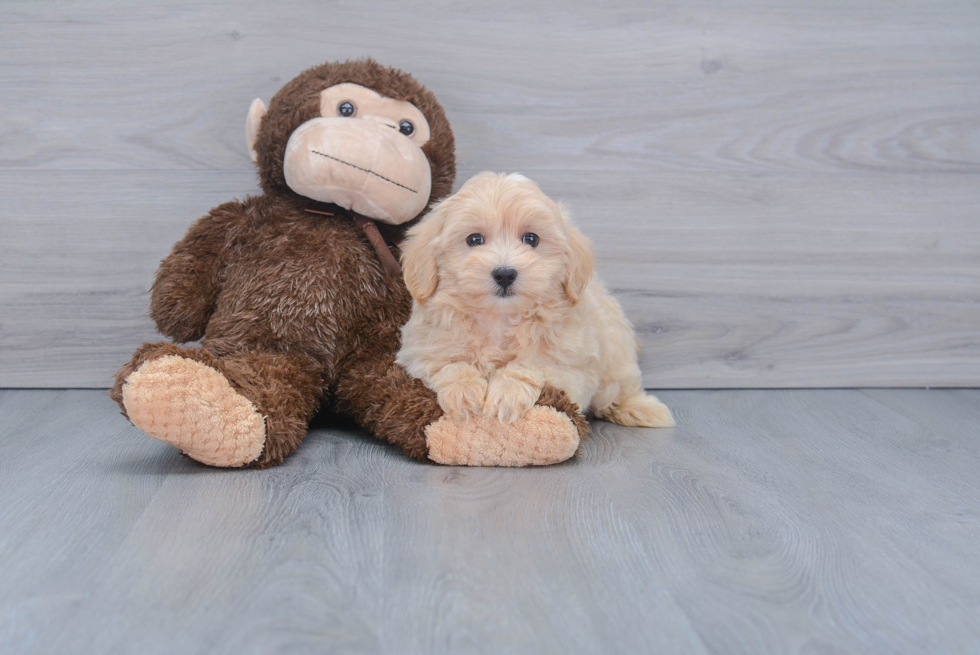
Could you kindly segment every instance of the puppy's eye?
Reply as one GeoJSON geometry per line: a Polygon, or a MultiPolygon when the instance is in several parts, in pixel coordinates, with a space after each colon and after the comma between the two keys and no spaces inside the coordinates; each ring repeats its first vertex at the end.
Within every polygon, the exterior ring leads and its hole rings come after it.
{"type": "Polygon", "coordinates": [[[399,123],[399,131],[406,136],[410,136],[414,133],[415,129],[413,124],[410,121],[404,120],[399,123]]]}
{"type": "Polygon", "coordinates": [[[356,110],[355,106],[349,101],[344,101],[339,104],[337,108],[337,112],[339,116],[345,117],[349,117],[353,116],[356,110]]]}
{"type": "Polygon", "coordinates": [[[538,246],[540,240],[537,234],[529,232],[522,237],[522,242],[534,248],[538,246]]]}
{"type": "Polygon", "coordinates": [[[467,245],[471,247],[475,246],[484,245],[484,237],[479,234],[470,234],[466,239],[467,245]]]}

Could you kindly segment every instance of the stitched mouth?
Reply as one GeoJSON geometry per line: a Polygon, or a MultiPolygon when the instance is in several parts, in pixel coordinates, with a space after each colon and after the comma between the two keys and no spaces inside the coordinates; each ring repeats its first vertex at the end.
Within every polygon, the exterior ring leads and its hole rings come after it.
{"type": "Polygon", "coordinates": [[[410,188],[385,177],[373,171],[356,165],[341,159],[315,150],[311,150],[312,153],[351,167],[376,177],[396,186],[409,191],[415,194],[419,193],[417,191],[410,188]]]}

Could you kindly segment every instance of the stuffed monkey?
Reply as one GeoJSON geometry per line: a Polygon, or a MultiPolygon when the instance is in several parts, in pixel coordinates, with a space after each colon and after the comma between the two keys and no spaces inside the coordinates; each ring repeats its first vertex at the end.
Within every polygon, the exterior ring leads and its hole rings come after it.
{"type": "Polygon", "coordinates": [[[192,459],[211,466],[264,468],[278,464],[299,447],[315,412],[322,407],[347,415],[376,436],[418,459],[447,464],[522,466],[556,463],[572,457],[589,426],[576,406],[560,390],[546,388],[536,406],[510,426],[488,419],[454,421],[443,415],[432,392],[393,362],[399,347],[399,328],[410,315],[411,301],[400,274],[397,246],[406,228],[422,217],[434,201],[451,193],[455,174],[454,137],[443,110],[434,95],[408,74],[368,60],[324,64],[301,73],[274,96],[267,109],[260,99],[253,102],[245,124],[248,147],[259,173],[262,195],[222,204],[197,221],[161,264],[153,284],[150,313],[160,331],[177,343],[200,341],[199,348],[166,342],[144,343],[118,373],[110,394],[133,424],[152,437],[176,446],[192,459]]]}

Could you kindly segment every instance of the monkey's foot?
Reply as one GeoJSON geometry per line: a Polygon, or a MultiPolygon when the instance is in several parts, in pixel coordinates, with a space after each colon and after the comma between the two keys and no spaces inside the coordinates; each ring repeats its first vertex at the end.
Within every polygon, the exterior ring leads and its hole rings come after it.
{"type": "Polygon", "coordinates": [[[580,430],[567,414],[550,406],[537,405],[526,412],[523,418],[511,424],[503,424],[495,418],[481,417],[463,421],[457,421],[444,416],[426,428],[429,458],[440,464],[478,466],[526,466],[555,464],[571,458],[578,448],[580,441],[580,430]]]}
{"type": "Polygon", "coordinates": [[[147,361],[128,377],[122,387],[122,398],[126,413],[133,424],[152,437],[175,446],[196,461],[215,467],[240,467],[257,459],[262,452],[266,438],[265,421],[253,403],[237,392],[220,372],[202,363],[177,355],[168,355],[147,361]]]}

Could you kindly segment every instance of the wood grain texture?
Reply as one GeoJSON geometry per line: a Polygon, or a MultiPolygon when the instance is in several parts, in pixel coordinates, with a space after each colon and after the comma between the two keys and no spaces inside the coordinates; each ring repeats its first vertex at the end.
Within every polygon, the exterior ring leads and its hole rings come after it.
{"type": "MultiPolygon", "coordinates": [[[[980,240],[975,213],[980,203],[980,186],[965,186],[960,176],[917,176],[912,180],[857,176],[847,181],[808,176],[794,180],[671,173],[635,183],[620,173],[593,173],[584,184],[574,172],[542,172],[535,176],[547,192],[568,202],[582,228],[596,242],[602,278],[624,305],[645,345],[642,358],[648,387],[743,387],[973,385],[980,383],[980,268],[977,264],[980,240]],[[795,202],[809,203],[812,225],[802,226],[791,219],[795,202]],[[926,221],[936,196],[945,198],[946,214],[926,221]]],[[[16,197],[0,230],[0,257],[4,263],[0,297],[6,310],[0,317],[0,383],[9,386],[104,386],[139,342],[159,339],[147,314],[148,292],[157,264],[183,234],[200,196],[204,207],[247,194],[253,181],[252,172],[124,172],[48,172],[62,196],[24,189],[26,173],[0,173],[0,194],[16,197]],[[111,208],[102,207],[105,190],[117,200],[111,208]]]]}
{"type": "Polygon", "coordinates": [[[644,344],[643,367],[650,387],[980,386],[980,6],[973,2],[842,3],[757,0],[736,5],[706,0],[677,3],[463,3],[381,2],[365,6],[295,0],[276,4],[163,2],[136,6],[101,0],[87,4],[6,2],[0,10],[0,192],[7,202],[0,210],[0,386],[101,386],[141,340],[157,338],[146,316],[152,270],[192,221],[216,203],[257,191],[243,140],[244,113],[253,97],[269,98],[286,80],[315,62],[368,55],[414,72],[439,95],[456,130],[461,178],[485,169],[524,171],[568,204],[598,246],[602,273],[638,326],[644,344]]]}
{"type": "Polygon", "coordinates": [[[85,4],[6,2],[0,32],[6,47],[3,61],[5,136],[0,162],[16,169],[249,169],[243,141],[244,115],[253,97],[268,98],[293,75],[320,61],[369,55],[417,74],[441,98],[459,135],[460,164],[465,168],[515,170],[657,170],[773,172],[980,172],[980,152],[975,141],[980,127],[979,48],[980,10],[970,1],[871,2],[858,4],[756,0],[737,4],[692,0],[680,4],[621,2],[441,3],[382,1],[371,5],[293,0],[274,6],[253,1],[200,3],[170,1],[139,5],[103,0],[85,4]]]}
{"type": "Polygon", "coordinates": [[[101,391],[1,391],[0,405],[0,651],[7,653],[205,652],[516,653],[613,652],[747,653],[974,653],[979,643],[980,582],[978,493],[980,390],[673,391],[661,394],[679,421],[671,430],[629,429],[598,422],[578,461],[541,469],[469,469],[415,463],[359,433],[323,424],[285,465],[265,472],[205,469],[131,427],[101,391]]]}

